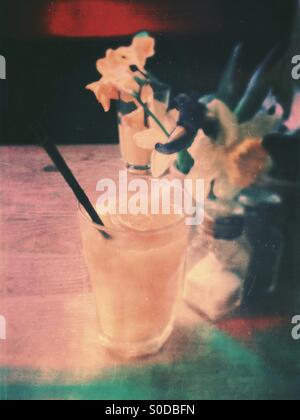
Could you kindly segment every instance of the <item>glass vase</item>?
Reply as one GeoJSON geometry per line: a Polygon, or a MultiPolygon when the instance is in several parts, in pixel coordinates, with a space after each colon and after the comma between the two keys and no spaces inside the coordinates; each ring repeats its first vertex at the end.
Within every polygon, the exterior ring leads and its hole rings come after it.
{"type": "MultiPolygon", "coordinates": [[[[154,148],[143,148],[138,146],[135,140],[135,135],[154,126],[156,124],[152,118],[148,116],[145,110],[139,105],[133,102],[127,103],[120,100],[117,105],[119,136],[120,149],[122,161],[124,162],[128,171],[134,174],[148,174],[151,168],[151,156],[154,148]]],[[[166,85],[157,83],[152,85],[154,96],[153,100],[147,103],[149,110],[162,122],[163,122],[167,114],[170,98],[170,88],[166,85]]]]}

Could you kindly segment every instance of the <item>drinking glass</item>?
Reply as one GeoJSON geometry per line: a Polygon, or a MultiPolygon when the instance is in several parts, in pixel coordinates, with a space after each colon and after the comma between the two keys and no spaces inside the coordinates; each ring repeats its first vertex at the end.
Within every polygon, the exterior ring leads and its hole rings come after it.
{"type": "Polygon", "coordinates": [[[186,252],[188,243],[189,229],[186,225],[184,216],[172,219],[172,223],[153,229],[151,216],[144,216],[140,219],[143,224],[143,230],[132,229],[129,221],[128,225],[101,228],[93,223],[81,207],[79,213],[84,253],[95,295],[99,321],[101,343],[107,348],[125,358],[138,357],[152,354],[158,352],[172,333],[177,304],[182,293],[185,270],[186,252]]]}
{"type": "MultiPolygon", "coordinates": [[[[150,117],[146,115],[142,108],[138,108],[133,102],[129,103],[119,101],[117,105],[118,118],[119,138],[121,154],[121,157],[129,172],[136,174],[148,173],[151,167],[151,155],[154,149],[145,149],[138,146],[134,139],[135,135],[140,132],[147,129],[152,124],[154,124],[150,117]],[[140,113],[136,112],[140,109],[140,113]]],[[[154,100],[147,104],[149,108],[162,123],[166,116],[168,109],[170,97],[170,89],[166,84],[157,83],[152,85],[154,93],[154,100]]]]}

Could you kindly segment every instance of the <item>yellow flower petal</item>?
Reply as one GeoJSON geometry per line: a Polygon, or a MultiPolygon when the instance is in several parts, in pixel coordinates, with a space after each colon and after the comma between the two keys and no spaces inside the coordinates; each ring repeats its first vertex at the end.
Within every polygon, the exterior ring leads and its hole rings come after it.
{"type": "Polygon", "coordinates": [[[120,63],[127,64],[125,65],[129,66],[131,65],[132,57],[132,51],[131,47],[119,47],[119,48],[115,50],[115,53],[116,57],[120,63]]]}
{"type": "Polygon", "coordinates": [[[149,85],[147,85],[143,87],[141,93],[141,99],[144,103],[148,103],[153,101],[154,97],[154,95],[153,88],[149,85]]]}
{"type": "Polygon", "coordinates": [[[193,184],[193,197],[196,198],[196,184],[197,180],[203,180],[205,188],[205,197],[207,197],[210,191],[211,187],[211,183],[214,179],[218,177],[220,173],[220,168],[212,162],[205,160],[205,156],[202,160],[198,160],[193,167],[187,176],[187,178],[192,180],[193,184]]]}
{"type": "Polygon", "coordinates": [[[139,108],[134,111],[122,117],[122,123],[126,125],[132,128],[132,129],[141,131],[145,129],[144,122],[144,110],[141,108],[139,108]]]}
{"type": "Polygon", "coordinates": [[[249,138],[236,146],[233,150],[228,152],[228,156],[224,164],[230,183],[236,187],[240,188],[245,188],[254,183],[261,174],[265,171],[268,166],[269,160],[268,154],[262,145],[262,140],[258,138],[249,138]]]}
{"type": "Polygon", "coordinates": [[[116,80],[114,83],[119,89],[119,90],[133,95],[135,93],[139,91],[139,86],[137,82],[134,79],[131,74],[127,74],[122,77],[116,80]]]}
{"type": "Polygon", "coordinates": [[[99,87],[100,81],[98,81],[87,85],[86,88],[86,89],[91,91],[97,95],[99,87]]]}
{"type": "Polygon", "coordinates": [[[208,109],[210,110],[214,117],[216,117],[221,124],[221,132],[218,139],[218,143],[227,146],[231,145],[238,141],[239,135],[239,129],[238,122],[236,117],[224,103],[219,100],[215,99],[208,105],[208,109]]]}
{"type": "Polygon", "coordinates": [[[118,91],[114,86],[114,85],[109,82],[105,81],[105,79],[102,79],[97,82],[88,85],[86,88],[94,93],[97,99],[107,113],[110,109],[111,100],[115,100],[118,99],[118,91]]]}
{"type": "Polygon", "coordinates": [[[134,102],[134,99],[131,93],[123,92],[125,91],[120,91],[120,100],[126,103],[129,103],[134,102]]]}
{"type": "Polygon", "coordinates": [[[99,59],[96,64],[98,72],[102,75],[107,79],[113,80],[119,78],[122,74],[126,74],[130,71],[129,66],[130,68],[130,60],[127,56],[125,51],[129,49],[125,47],[121,47],[120,49],[116,50],[111,49],[107,50],[105,58],[99,59]]]}
{"type": "Polygon", "coordinates": [[[144,36],[146,37],[136,37],[133,39],[132,46],[135,56],[135,60],[136,62],[131,64],[136,64],[140,70],[144,70],[145,65],[148,58],[154,56],[155,52],[155,39],[149,36],[144,36]]]}
{"type": "Polygon", "coordinates": [[[214,192],[217,197],[221,200],[226,200],[226,201],[234,199],[239,192],[240,188],[232,184],[229,179],[226,173],[224,171],[216,180],[215,178],[214,192]]]}
{"type": "Polygon", "coordinates": [[[176,155],[163,155],[155,150],[152,152],[151,159],[151,166],[152,176],[156,178],[163,176],[173,163],[176,159],[176,155]]]}
{"type": "MultiPolygon", "coordinates": [[[[103,77],[100,82],[96,82],[86,87],[95,93],[98,100],[103,106],[106,112],[110,109],[110,103],[112,99],[119,99],[119,96],[125,102],[134,102],[139,106],[133,95],[141,90],[135,79],[136,74],[130,70],[130,65],[136,65],[140,70],[144,70],[147,58],[151,57],[154,53],[155,40],[148,36],[143,37],[135,37],[131,45],[129,46],[117,48],[116,50],[108,49],[104,58],[99,59],[96,64],[97,70],[103,77]]],[[[149,86],[145,86],[142,90],[142,97],[145,102],[149,102],[153,101],[153,89],[149,86]]],[[[143,77],[139,72],[138,77],[143,77]]]]}

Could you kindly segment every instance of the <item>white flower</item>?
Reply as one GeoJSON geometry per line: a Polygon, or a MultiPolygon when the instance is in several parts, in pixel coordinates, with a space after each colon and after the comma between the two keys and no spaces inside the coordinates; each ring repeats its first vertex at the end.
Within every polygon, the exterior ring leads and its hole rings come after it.
{"type": "Polygon", "coordinates": [[[205,192],[207,197],[211,189],[212,181],[215,181],[214,191],[218,198],[227,199],[232,199],[241,189],[250,185],[265,171],[269,164],[270,160],[267,153],[262,146],[262,140],[265,135],[273,131],[281,121],[283,113],[281,111],[272,115],[260,113],[252,120],[243,124],[239,125],[236,117],[222,101],[214,100],[207,106],[210,112],[212,117],[217,118],[220,124],[220,133],[217,139],[213,140],[206,136],[201,129],[189,151],[195,161],[194,166],[188,175],[192,180],[203,179],[205,183],[205,192]]]}

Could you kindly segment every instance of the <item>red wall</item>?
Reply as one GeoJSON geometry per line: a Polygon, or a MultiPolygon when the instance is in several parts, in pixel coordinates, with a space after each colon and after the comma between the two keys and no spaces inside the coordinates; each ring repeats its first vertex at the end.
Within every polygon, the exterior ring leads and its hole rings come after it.
{"type": "Polygon", "coordinates": [[[9,7],[11,18],[17,24],[10,28],[10,35],[32,36],[49,35],[76,37],[104,37],[126,35],[145,29],[154,32],[183,32],[210,33],[220,29],[220,15],[221,11],[218,2],[207,0],[72,0],[28,0],[24,1],[12,0],[9,7]]]}

